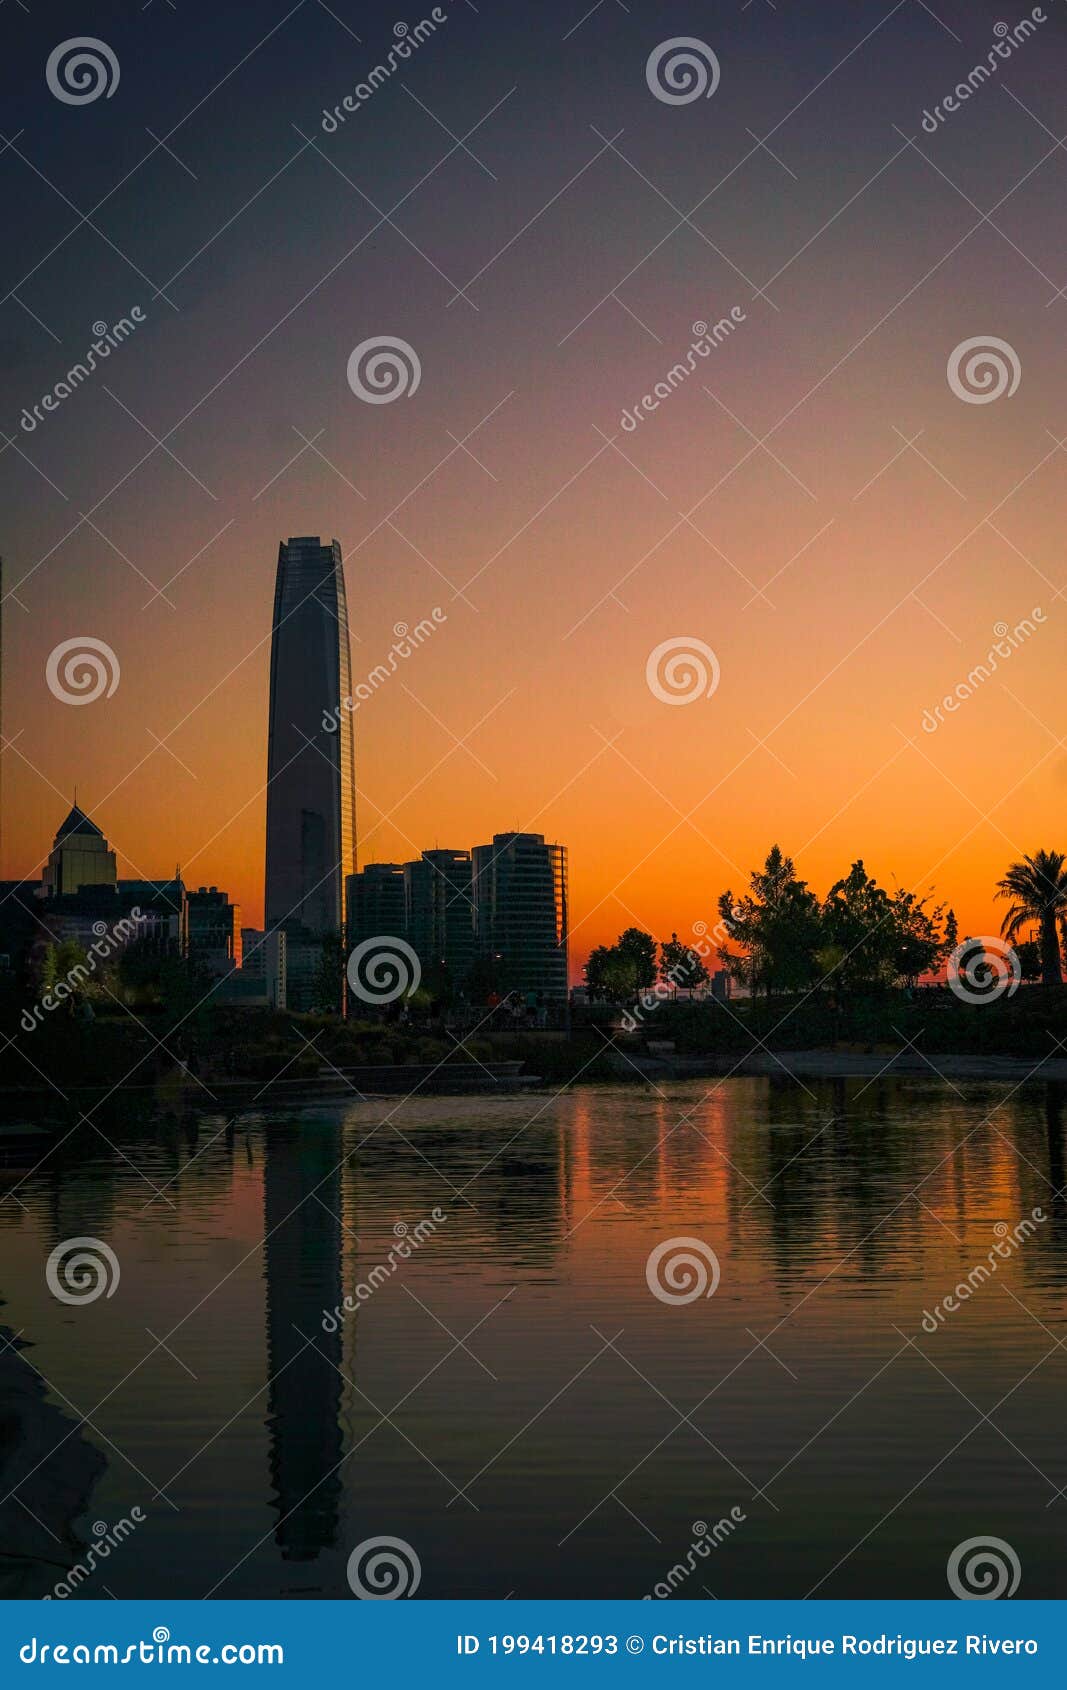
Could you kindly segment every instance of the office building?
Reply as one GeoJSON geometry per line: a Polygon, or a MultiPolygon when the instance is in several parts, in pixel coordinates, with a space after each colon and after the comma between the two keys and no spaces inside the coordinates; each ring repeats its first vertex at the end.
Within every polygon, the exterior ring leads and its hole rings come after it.
{"type": "Polygon", "coordinates": [[[546,842],[541,834],[507,833],[495,835],[492,844],[476,846],[472,852],[472,874],[477,954],[490,970],[498,993],[518,992],[523,997],[542,997],[546,1003],[566,1001],[568,989],[568,895],[566,846],[546,842]]]}
{"type": "Polygon", "coordinates": [[[43,873],[43,895],[48,898],[61,897],[78,892],[85,887],[116,887],[116,857],[98,826],[75,803],[55,835],[53,847],[43,873]]]}
{"type": "Polygon", "coordinates": [[[391,863],[370,863],[363,870],[348,877],[346,883],[346,943],[349,951],[366,939],[386,936],[406,938],[405,888],[404,869],[399,865],[391,863]]]}
{"type": "Polygon", "coordinates": [[[339,707],[351,693],[349,631],[340,543],[321,544],[318,537],[293,538],[279,546],[273,618],[270,676],[265,874],[265,929],[283,928],[305,941],[312,935],[342,934],[345,879],[355,868],[353,712],[339,707]],[[323,723],[336,722],[333,732],[323,723]]]}
{"type": "Polygon", "coordinates": [[[226,894],[213,887],[201,887],[195,891],[187,891],[187,915],[188,953],[191,960],[213,975],[221,975],[241,966],[242,947],[239,906],[232,904],[226,894]]]}
{"type": "Polygon", "coordinates": [[[423,978],[432,990],[442,990],[451,995],[465,994],[475,954],[474,912],[471,855],[469,851],[438,849],[423,852],[419,859],[403,865],[406,936],[419,957],[423,978]]]}

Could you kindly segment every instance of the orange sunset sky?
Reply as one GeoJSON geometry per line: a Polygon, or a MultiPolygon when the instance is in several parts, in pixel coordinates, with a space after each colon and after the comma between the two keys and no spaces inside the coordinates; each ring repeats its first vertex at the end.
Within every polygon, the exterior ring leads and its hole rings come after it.
{"type": "MultiPolygon", "coordinates": [[[[333,36],[309,39],[285,123],[270,106],[293,71],[280,35],[226,109],[211,101],[181,135],[199,182],[153,156],[165,216],[146,230],[120,190],[107,229],[136,267],[83,227],[23,285],[24,299],[62,341],[54,345],[12,302],[3,492],[4,614],[4,877],[34,873],[74,792],[118,850],[121,872],[225,887],[251,926],[261,920],[270,618],[278,539],[336,535],[344,549],[356,679],[386,658],[395,627],[443,610],[448,620],[356,714],[358,861],[402,860],[431,845],[467,847],[511,827],[540,831],[570,847],[572,976],[590,949],[632,924],[685,937],[778,841],[820,894],[860,855],[877,878],[935,892],[957,910],[961,934],[999,930],[993,887],[1008,861],[1037,847],[1067,848],[1067,752],[1062,744],[1066,342],[1065,160],[1033,117],[992,87],[933,138],[919,119],[992,27],[971,13],[962,47],[912,7],[809,99],[804,96],[840,54],[803,31],[769,77],[754,12],[723,24],[716,98],[673,109],[648,94],[643,27],[611,7],[611,49],[578,98],[549,106],[519,42],[498,31],[489,75],[464,56],[465,18],[410,70],[411,86],[460,135],[516,84],[470,143],[487,169],[458,151],[394,88],[352,129],[329,138],[314,127],[321,104],[350,81],[333,36]],[[17,420],[86,344],[92,318],[115,319],[140,299],[148,319],[102,372],[29,435],[17,420]],[[345,380],[349,352],[374,333],[403,336],[422,362],[418,392],[385,406],[360,404],[345,380]],[[53,698],[44,680],[49,651],[77,634],[107,641],[122,667],[114,696],[77,708],[53,698]],[[722,670],[714,697],[671,708],[645,684],[648,652],[679,635],[711,645],[722,670]],[[979,334],[1008,342],[1022,371],[1017,391],[988,404],[961,403],[945,376],[954,346],[979,334]],[[696,319],[715,321],[738,305],[746,320],[632,433],[619,420],[688,351],[696,319]],[[1039,608],[1045,621],[935,734],[922,717],[984,658],[996,635],[1039,608]],[[752,144],[801,102],[770,143],[782,163],[752,144]],[[252,127],[243,150],[226,147],[237,121],[252,127]],[[375,216],[410,192],[393,228],[375,216]],[[224,225],[276,168],[279,179],[224,225]]],[[[89,153],[77,157],[75,112],[52,113],[85,205],[135,162],[125,118],[99,111],[89,153]]],[[[1064,54],[1059,22],[1019,53],[1011,87],[1047,122],[1064,54]]],[[[12,260],[20,275],[67,232],[73,214],[45,195],[36,245],[12,260]]],[[[10,153],[0,164],[21,204],[40,191],[10,153]]],[[[558,70],[576,93],[580,66],[558,70]]]]}

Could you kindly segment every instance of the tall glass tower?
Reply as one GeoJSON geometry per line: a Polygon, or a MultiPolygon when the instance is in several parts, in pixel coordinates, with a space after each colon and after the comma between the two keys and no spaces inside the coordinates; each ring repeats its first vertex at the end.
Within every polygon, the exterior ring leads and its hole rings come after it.
{"type": "Polygon", "coordinates": [[[339,707],[351,694],[349,629],[341,547],[336,539],[324,546],[317,537],[291,538],[279,546],[271,651],[265,880],[265,926],[268,931],[282,926],[293,936],[313,937],[343,933],[345,878],[355,871],[354,760],[352,712],[339,707]],[[332,732],[324,722],[339,724],[332,732]]]}

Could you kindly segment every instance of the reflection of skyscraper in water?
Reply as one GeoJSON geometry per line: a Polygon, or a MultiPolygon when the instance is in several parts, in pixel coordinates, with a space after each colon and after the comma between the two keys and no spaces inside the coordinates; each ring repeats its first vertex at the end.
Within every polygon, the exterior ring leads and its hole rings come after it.
{"type": "Polygon", "coordinates": [[[343,1384],[342,1331],[327,1333],[322,1327],[323,1314],[342,1303],[341,1249],[342,1245],[341,1135],[339,1126],[314,1119],[274,1125],[267,1132],[264,1179],[267,1360],[271,1479],[278,1516],[274,1537],[286,1560],[309,1561],[336,1541],[341,1478],[342,1439],[339,1421],[343,1384]]]}
{"type": "Polygon", "coordinates": [[[306,1008],[311,1004],[301,1000],[300,977],[311,970],[323,935],[339,935],[344,927],[344,878],[355,871],[353,716],[339,705],[351,695],[350,647],[343,563],[338,541],[322,546],[318,537],[303,537],[279,544],[271,652],[265,876],[265,929],[285,928],[289,936],[289,1007],[306,1008]],[[323,716],[338,720],[335,732],[324,731],[323,716]],[[299,966],[301,944],[309,953],[306,969],[299,966]]]}

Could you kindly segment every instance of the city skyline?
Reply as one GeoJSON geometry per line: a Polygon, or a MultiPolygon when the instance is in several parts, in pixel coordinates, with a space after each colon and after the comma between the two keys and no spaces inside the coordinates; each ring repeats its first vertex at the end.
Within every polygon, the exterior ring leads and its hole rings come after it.
{"type": "MultiPolygon", "coordinates": [[[[1004,861],[1057,834],[1067,775],[1058,735],[1062,345],[1057,206],[1061,163],[1048,133],[1067,46],[1059,9],[966,106],[928,133],[921,119],[988,49],[997,10],[950,3],[937,11],[831,7],[815,22],[745,13],[716,21],[721,80],[712,99],[672,108],[648,90],[649,23],[610,6],[590,24],[554,4],[516,23],[454,13],[361,114],[329,133],[320,119],[389,44],[393,19],[370,7],[360,45],[323,11],[295,35],[282,20],[219,95],[208,92],[250,49],[236,19],[220,27],[214,76],[201,76],[189,19],[134,21],[155,92],[127,75],[114,99],[76,110],[16,89],[10,128],[28,127],[0,163],[13,193],[35,192],[25,288],[5,304],[12,397],[0,470],[5,498],[4,876],[30,871],[75,781],[131,876],[158,874],[174,858],[230,893],[260,923],[272,558],[280,533],[338,534],[357,618],[354,678],[379,668],[398,636],[440,607],[448,619],[355,715],[362,863],[515,828],[568,841],[574,962],[633,922],[659,933],[690,931],[777,837],[811,883],[830,884],[861,848],[872,873],[951,898],[964,931],[996,931],[993,890],[1004,861]],[[649,653],[676,635],[710,646],[722,671],[714,696],[672,710],[646,684],[649,653]],[[76,711],[47,689],[48,655],[79,634],[107,643],[122,667],[115,691],[76,711]],[[367,403],[347,377],[352,351],[376,335],[402,339],[419,355],[419,385],[393,404],[367,403]],[[962,403],[945,374],[955,348],[983,334],[1015,349],[1018,390],[985,405],[962,403]],[[93,320],[117,324],[139,300],[145,320],[30,434],[17,421],[85,350],[93,320]],[[933,732],[925,724],[1007,630],[1030,618],[1037,630],[933,732]],[[139,167],[96,217],[119,254],[42,186],[25,158],[87,208],[139,167]],[[552,93],[582,92],[566,125],[527,76],[532,42],[551,65],[552,93]],[[745,314],[679,384],[699,322],[713,323],[745,314]],[[143,185],[171,207],[150,232],[131,213],[143,185]],[[212,187],[201,187],[143,134],[147,123],[194,174],[212,156],[212,187]],[[597,28],[610,43],[599,82],[583,75],[597,28]],[[65,286],[63,262],[76,255],[91,310],[65,286]]],[[[44,65],[54,24],[13,15],[5,24],[44,65]]]]}

